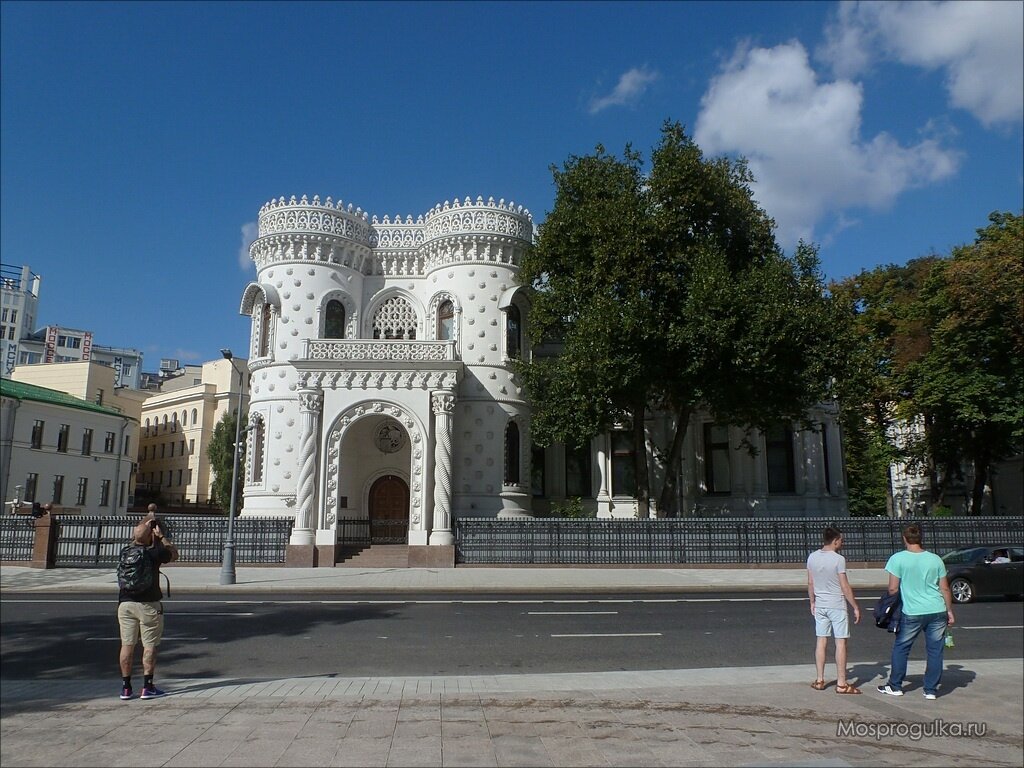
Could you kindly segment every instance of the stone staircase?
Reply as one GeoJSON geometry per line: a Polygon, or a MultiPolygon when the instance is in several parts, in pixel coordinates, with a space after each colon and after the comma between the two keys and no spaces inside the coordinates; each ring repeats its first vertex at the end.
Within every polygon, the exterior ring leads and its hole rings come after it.
{"type": "Polygon", "coordinates": [[[409,564],[409,545],[387,545],[377,544],[368,547],[339,549],[335,566],[340,567],[367,568],[407,568],[409,564]]]}

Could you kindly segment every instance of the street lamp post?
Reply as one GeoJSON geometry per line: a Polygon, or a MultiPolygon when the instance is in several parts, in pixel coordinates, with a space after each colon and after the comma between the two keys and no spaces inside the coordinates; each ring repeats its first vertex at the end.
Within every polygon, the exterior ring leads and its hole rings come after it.
{"type": "MultiPolygon", "coordinates": [[[[237,506],[237,479],[239,463],[241,428],[241,415],[243,372],[239,369],[239,388],[236,417],[236,429],[233,453],[232,488],[227,533],[224,545],[220,578],[220,585],[236,584],[233,529],[237,506]]],[[[230,361],[234,370],[233,356],[230,349],[221,349],[222,356],[230,361]]]]}

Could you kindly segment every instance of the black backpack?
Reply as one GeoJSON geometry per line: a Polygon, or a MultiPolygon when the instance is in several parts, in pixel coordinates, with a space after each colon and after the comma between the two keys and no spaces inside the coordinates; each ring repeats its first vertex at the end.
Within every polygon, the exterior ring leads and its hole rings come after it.
{"type": "Polygon", "coordinates": [[[141,545],[133,544],[124,547],[121,551],[117,568],[118,587],[126,594],[130,596],[140,596],[149,590],[154,584],[155,568],[152,559],[141,545]]]}

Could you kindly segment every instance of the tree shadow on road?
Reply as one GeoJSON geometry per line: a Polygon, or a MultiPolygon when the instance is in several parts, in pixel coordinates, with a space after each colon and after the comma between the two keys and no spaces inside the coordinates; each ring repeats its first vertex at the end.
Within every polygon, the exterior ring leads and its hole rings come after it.
{"type": "MultiPolygon", "coordinates": [[[[311,667],[316,667],[316,648],[307,649],[294,643],[319,627],[339,628],[357,622],[403,618],[392,607],[367,605],[326,606],[322,612],[310,612],[307,606],[276,606],[272,614],[258,616],[258,623],[220,616],[198,617],[199,623],[174,614],[179,607],[165,601],[164,640],[157,654],[157,678],[191,679],[201,686],[205,680],[218,687],[279,679],[281,675],[248,678],[237,675],[239,660],[259,671],[261,647],[267,643],[293,644],[296,670],[308,675],[311,667]],[[234,643],[233,668],[219,667],[204,647],[234,643]]],[[[118,655],[120,644],[114,598],[101,614],[70,615],[55,621],[52,615],[16,619],[4,618],[0,648],[0,679],[6,682],[30,680],[45,684],[54,681],[64,681],[59,701],[38,699],[31,689],[2,697],[3,711],[43,710],[95,699],[95,686],[87,681],[110,680],[112,702],[117,703],[115,694],[119,684],[118,655]]],[[[141,645],[135,648],[134,676],[141,677],[141,645]]],[[[314,676],[321,677],[339,673],[335,670],[326,670],[314,676]]],[[[344,668],[344,656],[338,665],[344,668]]],[[[211,605],[210,614],[218,612],[211,605]]]]}

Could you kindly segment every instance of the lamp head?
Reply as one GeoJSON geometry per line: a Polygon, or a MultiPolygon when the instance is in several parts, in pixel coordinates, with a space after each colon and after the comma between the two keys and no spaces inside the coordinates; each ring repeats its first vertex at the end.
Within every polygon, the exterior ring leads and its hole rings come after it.
{"type": "Polygon", "coordinates": [[[231,350],[227,348],[223,348],[220,350],[224,359],[232,360],[233,356],[231,350]]]}

